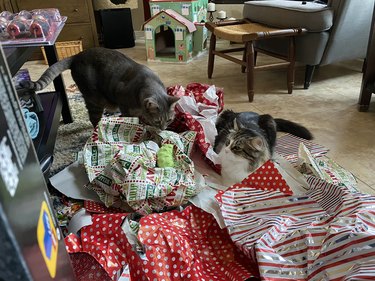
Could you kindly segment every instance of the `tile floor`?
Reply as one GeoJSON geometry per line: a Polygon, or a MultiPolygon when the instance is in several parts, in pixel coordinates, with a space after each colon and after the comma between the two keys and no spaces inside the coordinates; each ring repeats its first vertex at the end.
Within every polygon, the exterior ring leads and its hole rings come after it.
{"type": "MultiPolygon", "coordinates": [[[[213,79],[207,79],[207,53],[186,64],[146,62],[146,55],[143,41],[137,41],[134,48],[120,50],[138,62],[147,65],[159,75],[166,86],[179,84],[185,85],[191,82],[209,83],[224,88],[224,95],[225,107],[238,111],[254,111],[260,113],[268,113],[275,117],[286,118],[303,124],[313,132],[316,142],[330,148],[328,156],[353,173],[359,181],[359,188],[364,192],[375,194],[375,97],[368,112],[358,112],[356,106],[360,91],[362,76],[361,70],[362,66],[362,60],[349,61],[320,67],[315,73],[312,84],[308,90],[303,90],[304,67],[296,65],[295,88],[291,95],[287,94],[286,77],[286,71],[282,68],[270,70],[260,70],[255,72],[255,95],[253,103],[249,103],[247,98],[245,74],[241,73],[240,66],[222,58],[216,57],[213,79]]],[[[25,64],[31,72],[32,79],[37,79],[47,66],[41,62],[29,62],[25,64]]],[[[64,75],[66,87],[73,83],[68,70],[64,75]]],[[[258,64],[266,63],[269,58],[259,55],[258,64]]],[[[226,48],[227,43],[221,42],[221,47],[226,48]]]]}

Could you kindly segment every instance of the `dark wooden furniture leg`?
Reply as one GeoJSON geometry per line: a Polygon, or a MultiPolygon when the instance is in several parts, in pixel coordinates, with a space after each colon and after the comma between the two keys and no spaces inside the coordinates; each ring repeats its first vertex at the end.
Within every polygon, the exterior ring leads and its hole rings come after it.
{"type": "Polygon", "coordinates": [[[369,107],[369,106],[373,92],[374,89],[375,91],[375,86],[373,90],[366,88],[362,88],[361,92],[360,93],[358,104],[358,111],[363,112],[368,111],[369,107]]]}
{"type": "MultiPolygon", "coordinates": [[[[247,55],[246,57],[247,51],[246,44],[245,42],[245,47],[243,51],[243,56],[242,61],[245,62],[246,62],[246,59],[247,55]]],[[[246,69],[246,67],[247,66],[243,65],[241,67],[241,72],[244,73],[245,73],[246,69]]]]}
{"type": "Polygon", "coordinates": [[[372,94],[375,94],[375,27],[375,4],[374,9],[372,21],[371,26],[370,35],[368,44],[366,58],[364,63],[362,80],[360,94],[358,102],[358,111],[368,111],[370,103],[372,94]]]}
{"type": "MultiPolygon", "coordinates": [[[[61,96],[62,100],[62,113],[63,121],[65,124],[72,123],[73,121],[69,105],[64,82],[61,75],[59,75],[54,79],[53,84],[54,82],[55,91],[59,92],[61,96]]],[[[53,46],[46,46],[44,47],[46,55],[47,60],[49,65],[50,66],[58,61],[57,57],[57,53],[55,45],[51,45],[53,46]]]]}
{"type": "Polygon", "coordinates": [[[245,45],[246,53],[246,60],[247,78],[247,84],[248,98],[249,102],[252,102],[254,97],[254,50],[253,41],[248,41],[250,42],[246,42],[246,47],[245,45]]]}
{"type": "Polygon", "coordinates": [[[308,89],[312,81],[312,79],[314,72],[316,66],[314,65],[306,65],[305,74],[304,89],[308,89]]]}
{"type": "Polygon", "coordinates": [[[287,73],[287,83],[288,93],[291,94],[292,94],[293,89],[294,85],[295,67],[295,38],[296,37],[292,36],[290,37],[289,38],[289,42],[288,59],[289,63],[287,73]]]}
{"type": "Polygon", "coordinates": [[[214,56],[215,56],[214,52],[216,49],[216,37],[213,32],[212,32],[210,40],[209,52],[208,65],[208,78],[210,78],[211,80],[212,77],[214,65],[214,56]]]}
{"type": "MultiPolygon", "coordinates": [[[[247,53],[246,45],[243,51],[243,62],[246,62],[246,51],[247,53]]],[[[254,62],[254,66],[256,66],[257,52],[254,48],[254,56],[253,60],[254,62]]],[[[244,73],[245,73],[246,69],[246,67],[247,66],[243,65],[241,67],[241,72],[244,73]]]]}

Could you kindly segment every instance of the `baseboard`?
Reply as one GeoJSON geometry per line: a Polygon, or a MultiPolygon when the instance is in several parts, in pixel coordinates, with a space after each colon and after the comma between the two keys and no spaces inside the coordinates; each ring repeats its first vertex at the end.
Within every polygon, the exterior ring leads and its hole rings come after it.
{"type": "Polygon", "coordinates": [[[144,31],[140,30],[136,30],[138,31],[134,31],[135,35],[135,39],[138,40],[144,40],[144,35],[145,37],[144,31]]]}

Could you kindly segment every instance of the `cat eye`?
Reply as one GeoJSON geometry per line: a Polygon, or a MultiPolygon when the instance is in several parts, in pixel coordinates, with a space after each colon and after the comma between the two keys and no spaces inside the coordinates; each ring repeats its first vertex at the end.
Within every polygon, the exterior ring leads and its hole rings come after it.
{"type": "Polygon", "coordinates": [[[242,148],[237,145],[235,145],[231,148],[236,151],[240,151],[241,149],[242,148]]]}

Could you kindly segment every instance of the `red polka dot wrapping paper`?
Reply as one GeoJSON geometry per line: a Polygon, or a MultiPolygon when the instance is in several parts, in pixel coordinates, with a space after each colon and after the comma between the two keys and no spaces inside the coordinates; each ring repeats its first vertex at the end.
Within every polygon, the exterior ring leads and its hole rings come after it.
{"type": "Polygon", "coordinates": [[[104,214],[109,213],[109,214],[114,213],[123,213],[124,211],[124,210],[117,208],[112,207],[108,208],[103,204],[101,203],[88,200],[84,201],[84,207],[86,210],[87,211],[91,213],[100,213],[104,214]]]}
{"type": "Polygon", "coordinates": [[[274,191],[281,192],[288,195],[292,195],[293,193],[291,189],[281,175],[271,160],[269,160],[251,174],[240,183],[238,183],[233,186],[234,188],[244,186],[269,191],[274,191]]]}
{"type": "MultiPolygon", "coordinates": [[[[141,268],[141,261],[138,255],[134,252],[125,235],[121,227],[126,214],[104,214],[94,215],[91,216],[93,224],[82,228],[80,232],[80,237],[71,234],[65,238],[67,252],[71,254],[84,253],[89,255],[96,260],[97,264],[92,261],[89,263],[96,268],[101,267],[113,281],[116,281],[120,275],[124,266],[128,264],[130,268],[130,273],[132,280],[145,280],[143,273],[139,268],[141,268]]],[[[77,276],[87,276],[92,268],[80,265],[80,262],[76,262],[74,268],[77,276]]],[[[77,256],[72,256],[73,259],[88,259],[83,255],[77,256]]],[[[102,281],[107,279],[91,279],[93,280],[102,281]]]]}
{"type": "Polygon", "coordinates": [[[75,254],[70,254],[70,258],[75,275],[77,281],[112,281],[112,280],[107,273],[103,268],[91,255],[84,253],[73,253],[75,254]]]}
{"type": "Polygon", "coordinates": [[[148,280],[168,280],[172,281],[183,280],[197,280],[195,281],[211,280],[234,281],[245,280],[258,274],[250,265],[249,261],[234,245],[230,239],[226,229],[220,229],[215,220],[211,215],[193,206],[189,206],[183,212],[173,211],[164,213],[148,215],[140,220],[139,240],[145,246],[147,260],[143,261],[143,268],[148,280]]]}
{"type": "Polygon", "coordinates": [[[184,111],[177,105],[175,109],[176,113],[175,121],[169,126],[169,129],[179,132],[190,130],[197,132],[197,136],[195,141],[195,145],[202,154],[202,156],[205,160],[216,172],[220,173],[220,166],[216,154],[213,150],[213,143],[210,143],[207,138],[204,131],[204,127],[201,120],[206,117],[201,113],[209,106],[212,108],[216,108],[216,114],[219,114],[223,110],[224,104],[223,97],[224,93],[222,89],[216,87],[216,98],[210,99],[205,97],[207,90],[210,89],[211,85],[196,83],[191,83],[186,86],[186,89],[179,85],[168,87],[167,90],[168,94],[174,96],[187,96],[191,97],[195,100],[196,106],[194,115],[188,112],[184,111]]]}

